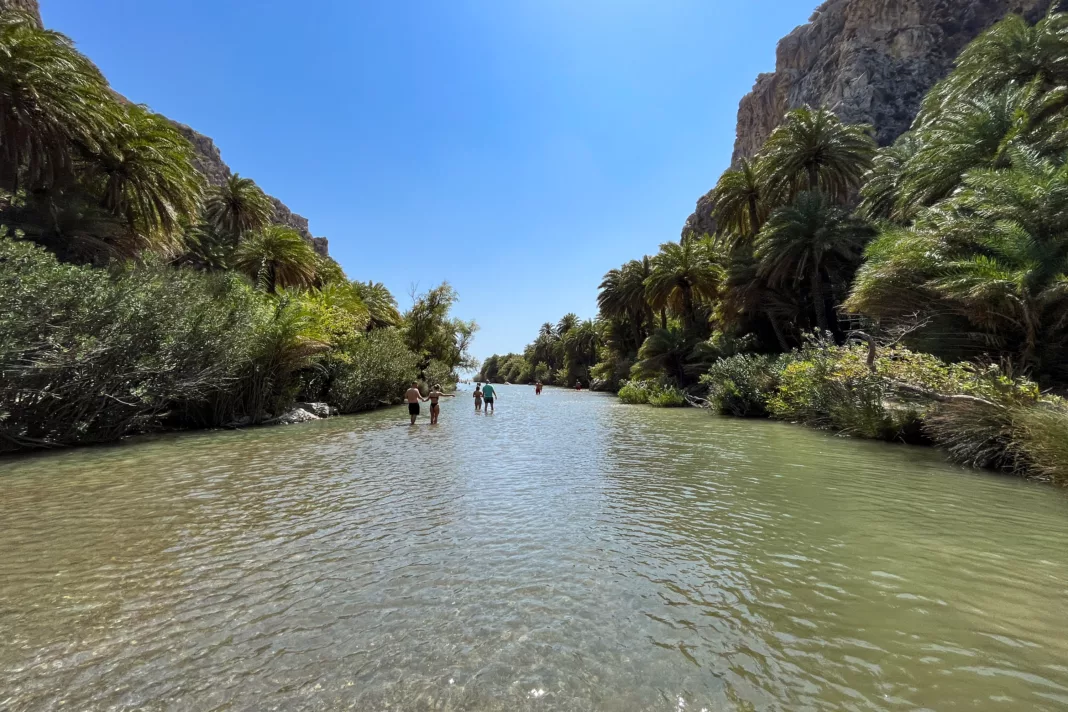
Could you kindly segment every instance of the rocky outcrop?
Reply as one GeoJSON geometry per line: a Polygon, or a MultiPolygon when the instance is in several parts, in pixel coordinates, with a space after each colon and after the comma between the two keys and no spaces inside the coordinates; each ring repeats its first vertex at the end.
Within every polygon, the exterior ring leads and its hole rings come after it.
{"type": "MultiPolygon", "coordinates": [[[[845,122],[871,124],[881,145],[889,144],[909,127],[926,92],[950,71],[956,55],[976,36],[1009,13],[1018,13],[1037,20],[1048,8],[1051,0],[827,0],[815,11],[808,24],[799,27],[778,43],[775,72],[760,75],[751,93],[740,101],[734,159],[753,156],[789,110],[804,105],[831,107],[845,122]]],[[[705,195],[683,229],[704,232],[710,225],[711,203],[705,195]]]]}
{"type": "MultiPolygon", "coordinates": [[[[232,174],[231,169],[223,160],[219,149],[211,138],[203,135],[188,126],[171,121],[184,137],[192,143],[196,153],[195,165],[211,185],[222,185],[232,174]]],[[[297,231],[304,239],[312,244],[318,254],[328,256],[328,238],[313,236],[310,231],[308,219],[291,211],[282,201],[272,196],[268,196],[274,207],[274,219],[276,223],[286,225],[297,231]]]]}

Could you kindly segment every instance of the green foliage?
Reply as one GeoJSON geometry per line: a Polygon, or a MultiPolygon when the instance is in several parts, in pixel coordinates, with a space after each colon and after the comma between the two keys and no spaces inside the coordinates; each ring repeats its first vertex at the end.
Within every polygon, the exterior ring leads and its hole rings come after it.
{"type": "Polygon", "coordinates": [[[234,256],[234,267],[249,276],[258,285],[270,293],[289,287],[308,287],[312,285],[319,259],[311,246],[294,229],[279,225],[271,225],[263,229],[246,235],[241,241],[234,256]]]}
{"type": "Polygon", "coordinates": [[[221,186],[215,186],[208,190],[204,207],[205,220],[217,233],[229,236],[236,243],[244,233],[266,229],[269,226],[274,213],[273,206],[268,198],[253,180],[234,174],[221,186]]]}
{"type": "Polygon", "coordinates": [[[622,403],[631,405],[644,404],[648,403],[652,388],[650,384],[644,381],[627,381],[623,383],[618,392],[618,397],[622,403]]]}
{"type": "Polygon", "coordinates": [[[800,192],[821,192],[834,201],[844,201],[859,186],[874,157],[877,146],[871,135],[871,126],[843,124],[830,109],[803,107],[789,112],[782,124],[773,131],[761,151],[758,173],[768,193],[781,203],[790,202],[800,192]]]}
{"type": "Polygon", "coordinates": [[[117,105],[111,97],[106,80],[89,60],[75,50],[72,41],[59,33],[40,29],[29,15],[12,10],[0,11],[0,178],[0,187],[14,194],[22,187],[33,189],[51,186],[70,177],[77,161],[87,151],[99,151],[116,123],[117,105]]]}
{"type": "Polygon", "coordinates": [[[395,330],[381,329],[357,336],[345,350],[341,363],[335,366],[337,373],[327,393],[327,400],[337,405],[343,413],[354,413],[400,402],[407,387],[418,376],[418,358],[408,350],[401,334],[395,330]]]}
{"type": "Polygon", "coordinates": [[[664,386],[655,389],[649,393],[648,400],[648,404],[654,407],[664,407],[669,408],[686,407],[688,404],[682,391],[673,386],[664,386]]]}
{"type": "Polygon", "coordinates": [[[709,400],[720,414],[742,417],[765,417],[769,415],[768,399],[777,391],[784,362],[779,358],[760,355],[741,354],[715,362],[700,380],[709,390],[709,400]]]}
{"type": "Polygon", "coordinates": [[[468,351],[474,335],[478,328],[476,322],[450,318],[450,311],[458,299],[458,294],[449,284],[444,283],[424,294],[413,296],[413,306],[405,313],[403,332],[408,349],[419,356],[420,371],[425,373],[433,360],[448,365],[451,375],[442,381],[455,384],[457,378],[454,372],[458,369],[467,369],[475,367],[477,363],[468,351]]]}
{"type": "Polygon", "coordinates": [[[191,424],[220,425],[242,415],[254,415],[246,408],[252,397],[242,379],[264,357],[260,334],[272,320],[270,305],[240,280],[156,266],[114,272],[61,264],[45,251],[26,242],[0,238],[0,398],[9,416],[0,426],[0,450],[102,442],[160,427],[170,420],[191,424]]]}

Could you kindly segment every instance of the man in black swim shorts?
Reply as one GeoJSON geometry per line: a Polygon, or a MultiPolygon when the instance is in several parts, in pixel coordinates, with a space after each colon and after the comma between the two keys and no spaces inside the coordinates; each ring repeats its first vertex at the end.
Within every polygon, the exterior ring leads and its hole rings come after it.
{"type": "Polygon", "coordinates": [[[413,381],[411,386],[405,394],[405,398],[408,403],[409,413],[412,427],[416,424],[416,420],[420,413],[420,402],[425,400],[422,395],[419,389],[418,382],[413,381]]]}

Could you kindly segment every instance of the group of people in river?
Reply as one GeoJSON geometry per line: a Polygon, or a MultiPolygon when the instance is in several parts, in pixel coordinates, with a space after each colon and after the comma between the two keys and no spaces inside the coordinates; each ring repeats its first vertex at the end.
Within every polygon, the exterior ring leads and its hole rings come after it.
{"type": "MultiPolygon", "coordinates": [[[[413,381],[410,388],[406,391],[405,398],[408,404],[410,419],[410,425],[414,426],[421,412],[421,403],[430,402],[431,425],[437,425],[440,413],[440,398],[454,398],[455,394],[444,393],[439,383],[434,385],[425,398],[422,394],[418,382],[413,381]]],[[[476,413],[494,413],[497,396],[494,386],[487,382],[484,387],[480,381],[473,392],[474,405],[476,413]]],[[[539,380],[535,385],[535,394],[541,396],[543,389],[543,383],[539,380]]]]}

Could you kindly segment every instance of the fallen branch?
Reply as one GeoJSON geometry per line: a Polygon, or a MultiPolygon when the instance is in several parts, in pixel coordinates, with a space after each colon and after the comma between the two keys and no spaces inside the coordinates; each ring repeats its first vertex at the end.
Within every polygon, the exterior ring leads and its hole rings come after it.
{"type": "Polygon", "coordinates": [[[693,407],[705,409],[711,409],[712,405],[708,400],[685,394],[684,395],[685,400],[693,407]]]}
{"type": "Polygon", "coordinates": [[[890,386],[899,391],[916,395],[941,403],[968,403],[979,404],[999,409],[1005,409],[1003,405],[979,397],[961,394],[945,394],[898,381],[888,381],[890,386]]]}

